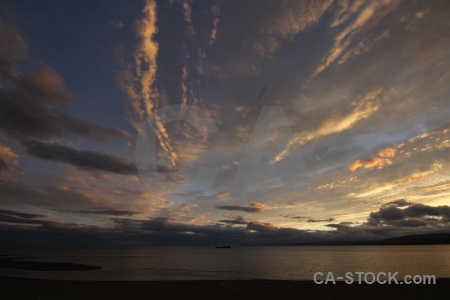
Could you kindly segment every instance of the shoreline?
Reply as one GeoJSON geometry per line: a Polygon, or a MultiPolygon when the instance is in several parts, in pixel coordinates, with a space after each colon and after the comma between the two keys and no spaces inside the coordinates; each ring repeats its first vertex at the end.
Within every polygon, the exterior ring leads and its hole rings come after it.
{"type": "Polygon", "coordinates": [[[257,279],[243,280],[200,280],[160,281],[91,281],[34,279],[0,276],[1,297],[7,299],[78,299],[82,298],[89,299],[147,299],[155,297],[163,299],[252,299],[308,299],[314,297],[315,300],[326,299],[379,299],[383,297],[389,299],[423,299],[431,297],[435,299],[447,299],[450,292],[450,278],[438,278],[435,285],[404,285],[356,284],[348,285],[343,282],[337,282],[336,284],[318,285],[312,281],[268,280],[257,279]]]}

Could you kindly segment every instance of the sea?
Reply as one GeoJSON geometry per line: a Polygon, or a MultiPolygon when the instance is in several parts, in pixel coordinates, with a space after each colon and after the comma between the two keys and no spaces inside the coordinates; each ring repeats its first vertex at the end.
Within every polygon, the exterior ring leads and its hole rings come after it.
{"type": "Polygon", "coordinates": [[[62,250],[26,249],[0,249],[1,255],[13,255],[23,260],[54,262],[66,262],[101,266],[102,270],[88,271],[35,271],[0,268],[0,276],[7,276],[46,279],[127,281],[170,280],[240,280],[263,279],[288,280],[312,280],[315,272],[333,272],[334,276],[344,276],[346,272],[389,272],[393,273],[398,272],[398,276],[411,275],[434,275],[438,278],[450,277],[450,245],[408,245],[406,246],[253,246],[218,249],[214,247],[152,247],[113,249],[66,249],[62,250]]]}

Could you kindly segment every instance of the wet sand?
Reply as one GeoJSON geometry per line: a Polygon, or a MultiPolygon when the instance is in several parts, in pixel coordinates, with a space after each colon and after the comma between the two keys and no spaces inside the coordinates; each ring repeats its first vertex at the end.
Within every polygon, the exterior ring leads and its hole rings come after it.
{"type": "Polygon", "coordinates": [[[360,285],[356,284],[348,285],[342,282],[332,285],[317,285],[312,281],[245,280],[239,281],[141,281],[67,281],[28,279],[0,277],[0,283],[1,299],[133,299],[207,299],[211,300],[238,299],[248,300],[253,299],[311,299],[315,300],[330,299],[449,299],[450,291],[450,279],[438,279],[436,285],[381,285],[377,284],[369,285],[364,284],[360,285]]]}

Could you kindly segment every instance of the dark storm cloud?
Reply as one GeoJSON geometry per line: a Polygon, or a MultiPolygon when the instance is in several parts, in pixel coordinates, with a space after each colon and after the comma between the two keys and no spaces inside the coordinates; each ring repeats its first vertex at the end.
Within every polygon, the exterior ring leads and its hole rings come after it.
{"type": "Polygon", "coordinates": [[[302,216],[290,215],[283,215],[282,217],[291,219],[298,220],[310,219],[311,217],[302,216]]]}
{"type": "Polygon", "coordinates": [[[413,203],[411,203],[411,202],[404,199],[400,199],[398,200],[392,201],[384,204],[383,206],[388,206],[392,205],[398,207],[402,207],[407,206],[413,203]]]}
{"type": "Polygon", "coordinates": [[[336,220],[334,218],[318,219],[314,219],[310,217],[301,216],[289,215],[283,215],[282,217],[295,220],[306,220],[306,222],[311,223],[329,222],[332,222],[336,220]]]}
{"type": "Polygon", "coordinates": [[[104,154],[90,151],[81,151],[57,144],[50,144],[37,141],[23,141],[22,143],[25,147],[27,153],[42,159],[66,163],[83,168],[87,168],[125,175],[137,173],[136,167],[134,163],[125,160],[108,154],[104,154]]]}
{"type": "Polygon", "coordinates": [[[224,223],[238,225],[244,225],[248,224],[249,221],[245,219],[241,216],[239,216],[234,219],[230,219],[220,220],[217,222],[224,223]]]}
{"type": "Polygon", "coordinates": [[[64,227],[69,226],[75,227],[78,225],[64,222],[60,222],[41,220],[35,218],[39,217],[43,217],[44,216],[35,215],[38,217],[31,217],[27,216],[28,214],[17,213],[13,214],[6,214],[0,213],[0,223],[13,224],[13,226],[36,226],[40,228],[55,229],[64,227]]]}
{"type": "Polygon", "coordinates": [[[256,222],[252,221],[247,224],[247,229],[259,232],[267,232],[276,231],[277,229],[277,228],[274,224],[267,222],[256,222]]]}
{"type": "MultiPolygon", "coordinates": [[[[121,174],[135,174],[136,170],[132,165],[115,157],[92,152],[74,150],[63,146],[45,144],[39,141],[30,141],[30,139],[47,139],[53,137],[60,137],[65,134],[73,134],[96,141],[100,141],[114,137],[131,138],[130,134],[125,131],[106,127],[92,121],[71,116],[61,111],[66,106],[75,102],[75,98],[66,89],[62,77],[55,71],[48,67],[43,67],[36,71],[22,74],[15,69],[18,64],[24,62],[27,55],[27,46],[20,34],[14,27],[7,24],[0,18],[0,132],[21,142],[27,149],[28,153],[44,159],[53,160],[73,164],[79,166],[121,174]]],[[[4,160],[0,158],[0,170],[5,170],[7,166],[4,160]]]]}
{"type": "Polygon", "coordinates": [[[5,161],[3,160],[5,159],[0,158],[0,171],[3,170],[7,170],[9,169],[5,161]]]}
{"type": "Polygon", "coordinates": [[[344,229],[348,227],[348,225],[346,224],[328,224],[324,226],[337,229],[344,229]]]}
{"type": "Polygon", "coordinates": [[[441,217],[450,218],[450,207],[448,206],[439,206],[435,207],[422,204],[414,204],[404,210],[406,213],[408,217],[421,217],[428,216],[441,217]]]}
{"type": "Polygon", "coordinates": [[[341,229],[345,229],[350,228],[347,226],[354,224],[353,222],[341,222],[337,224],[330,224],[324,225],[331,228],[341,229]]]}
{"type": "Polygon", "coordinates": [[[70,213],[87,214],[101,215],[120,216],[131,216],[135,214],[138,214],[138,212],[123,210],[117,210],[109,208],[96,208],[98,209],[84,210],[79,210],[65,211],[70,213]]]}
{"type": "Polygon", "coordinates": [[[240,216],[239,216],[234,219],[221,220],[218,222],[223,223],[235,225],[248,225],[245,227],[249,230],[260,232],[268,232],[277,229],[277,226],[271,223],[265,222],[251,221],[253,220],[247,220],[240,216]]]}
{"type": "Polygon", "coordinates": [[[383,226],[388,225],[398,227],[406,227],[435,226],[440,226],[450,224],[450,206],[439,206],[435,207],[422,204],[410,204],[406,208],[402,209],[394,205],[394,206],[381,207],[378,212],[373,212],[369,215],[368,224],[374,226],[383,226]]]}
{"type": "Polygon", "coordinates": [[[52,136],[60,136],[65,133],[73,133],[94,140],[102,140],[114,137],[125,137],[129,138],[130,134],[122,130],[105,127],[92,121],[75,118],[60,111],[56,108],[65,106],[75,102],[74,97],[65,91],[63,81],[59,74],[49,68],[44,68],[33,74],[28,74],[16,76],[12,74],[4,74],[0,78],[3,87],[0,91],[0,129],[12,137],[17,139],[40,138],[46,138],[52,136]]]}
{"type": "Polygon", "coordinates": [[[405,212],[401,209],[398,208],[394,206],[390,206],[390,207],[380,209],[379,212],[371,213],[370,217],[371,217],[372,220],[399,220],[405,218],[405,212]]]}
{"type": "Polygon", "coordinates": [[[41,217],[45,217],[42,215],[36,214],[24,213],[8,210],[6,210],[0,209],[0,215],[7,215],[11,216],[16,217],[27,219],[32,219],[41,217]]]}
{"type": "MultiPolygon", "coordinates": [[[[109,155],[86,151],[80,151],[59,145],[49,145],[38,140],[67,135],[75,135],[97,141],[101,141],[115,137],[130,138],[130,134],[126,131],[103,126],[95,122],[81,118],[72,116],[62,111],[67,105],[75,103],[75,97],[67,91],[63,79],[56,71],[49,67],[43,67],[31,72],[21,73],[16,70],[18,65],[24,62],[29,62],[27,51],[27,46],[19,31],[4,20],[0,18],[0,132],[11,138],[19,141],[26,147],[26,151],[30,154],[43,159],[62,162],[82,167],[120,174],[136,174],[136,170],[134,165],[119,158],[109,155]]],[[[0,170],[8,169],[5,161],[0,158],[0,170]]]]}
{"type": "Polygon", "coordinates": [[[258,203],[252,203],[249,207],[245,206],[238,205],[220,206],[216,206],[217,209],[227,210],[236,211],[242,211],[252,213],[258,212],[262,212],[264,210],[265,206],[264,204],[258,203]]]}
{"type": "Polygon", "coordinates": [[[11,181],[0,180],[0,204],[7,204],[8,206],[21,204],[22,205],[29,205],[39,207],[61,210],[74,210],[94,208],[100,205],[107,207],[109,203],[107,201],[89,194],[67,185],[67,182],[61,181],[42,182],[39,186],[39,188],[36,188],[36,184],[30,185],[23,183],[11,181]]]}
{"type": "Polygon", "coordinates": [[[203,231],[201,226],[187,224],[177,223],[167,218],[162,217],[158,218],[142,222],[142,229],[146,231],[164,231],[185,232],[199,232],[203,231]]]}
{"type": "Polygon", "coordinates": [[[332,222],[336,220],[333,218],[328,218],[326,219],[308,219],[307,222],[312,223],[328,222],[332,222]]]}

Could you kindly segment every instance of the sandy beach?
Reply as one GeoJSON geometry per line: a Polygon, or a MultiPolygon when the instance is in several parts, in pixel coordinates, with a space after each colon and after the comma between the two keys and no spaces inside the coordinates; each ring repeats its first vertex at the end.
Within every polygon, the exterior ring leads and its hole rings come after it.
{"type": "Polygon", "coordinates": [[[0,277],[1,299],[8,299],[139,299],[262,299],[312,299],[316,300],[327,299],[447,299],[450,292],[450,279],[438,279],[436,285],[381,285],[377,284],[371,285],[361,284],[347,285],[341,282],[334,285],[317,285],[312,281],[285,281],[263,280],[223,281],[119,281],[115,282],[101,281],[67,281],[45,280],[0,277]]]}

